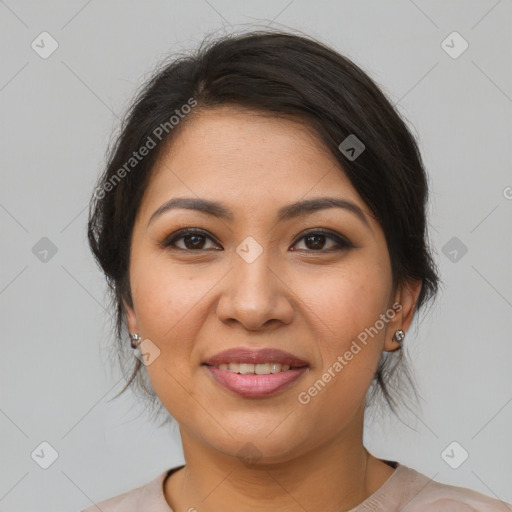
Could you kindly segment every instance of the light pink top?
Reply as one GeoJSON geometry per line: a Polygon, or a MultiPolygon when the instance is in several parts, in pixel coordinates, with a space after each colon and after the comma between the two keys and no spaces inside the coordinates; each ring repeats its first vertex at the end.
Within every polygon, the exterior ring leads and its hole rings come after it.
{"type": "MultiPolygon", "coordinates": [[[[413,469],[392,461],[386,462],[396,468],[394,472],[380,488],[356,507],[348,512],[512,512],[512,505],[500,501],[468,489],[439,483],[418,472],[413,469]]],[[[83,512],[144,512],[173,512],[166,501],[163,490],[164,481],[170,474],[184,466],[180,466],[166,471],[150,482],[143,486],[103,501],[80,512],[83,512]]]]}

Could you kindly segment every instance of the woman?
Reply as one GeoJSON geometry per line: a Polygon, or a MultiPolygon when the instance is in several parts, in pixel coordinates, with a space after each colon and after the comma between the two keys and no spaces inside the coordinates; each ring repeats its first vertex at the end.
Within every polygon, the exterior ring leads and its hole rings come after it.
{"type": "Polygon", "coordinates": [[[306,37],[274,32],[257,32],[224,38],[159,70],[139,95],[123,127],[92,201],[89,223],[89,243],[115,295],[118,337],[124,348],[130,335],[134,368],[128,384],[144,391],[179,423],[186,464],[164,472],[147,485],[97,504],[102,511],[229,511],[233,510],[342,511],[506,511],[508,505],[470,490],[437,483],[399,462],[377,459],[362,445],[365,407],[380,392],[394,412],[399,402],[389,384],[403,365],[401,348],[414,316],[437,292],[438,277],[428,248],[426,226],[427,182],[417,145],[401,118],[371,79],[345,57],[306,37]]]}

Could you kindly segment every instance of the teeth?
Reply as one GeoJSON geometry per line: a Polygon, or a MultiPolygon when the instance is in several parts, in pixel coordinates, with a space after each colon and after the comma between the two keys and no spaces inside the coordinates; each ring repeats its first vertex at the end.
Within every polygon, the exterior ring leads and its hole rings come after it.
{"type": "Polygon", "coordinates": [[[282,371],[286,371],[290,369],[290,365],[277,363],[269,363],[260,363],[256,364],[246,363],[223,363],[218,365],[218,368],[222,370],[228,370],[235,373],[244,374],[249,374],[266,375],[271,374],[278,373],[282,371]]]}
{"type": "Polygon", "coordinates": [[[270,373],[270,363],[264,363],[262,364],[255,364],[255,373],[261,375],[271,374],[270,373]]]}
{"type": "Polygon", "coordinates": [[[239,373],[243,374],[247,374],[254,373],[255,367],[255,365],[254,364],[250,364],[242,363],[243,364],[239,364],[239,373]]]}

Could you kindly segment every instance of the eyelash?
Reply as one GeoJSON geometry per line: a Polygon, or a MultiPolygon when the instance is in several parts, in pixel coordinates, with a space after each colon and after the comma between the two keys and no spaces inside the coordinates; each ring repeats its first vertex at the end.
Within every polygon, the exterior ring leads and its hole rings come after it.
{"type": "MultiPolygon", "coordinates": [[[[293,244],[293,247],[295,245],[303,239],[313,235],[321,235],[334,241],[339,245],[338,249],[334,248],[314,250],[306,249],[299,249],[314,253],[320,253],[331,252],[334,250],[346,250],[355,247],[352,243],[345,238],[329,230],[318,228],[302,234],[293,244]]],[[[179,240],[185,238],[186,236],[199,235],[209,239],[217,243],[207,232],[196,228],[185,228],[166,237],[159,245],[165,248],[170,249],[188,252],[199,252],[213,249],[184,249],[176,246],[175,243],[179,240]]]]}

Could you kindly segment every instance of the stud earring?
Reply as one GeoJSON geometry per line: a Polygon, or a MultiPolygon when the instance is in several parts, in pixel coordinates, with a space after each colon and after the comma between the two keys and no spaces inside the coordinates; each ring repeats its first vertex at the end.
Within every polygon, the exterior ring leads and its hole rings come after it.
{"type": "Polygon", "coordinates": [[[136,349],[138,348],[141,342],[141,338],[139,334],[135,333],[130,333],[131,343],[130,341],[131,348],[136,349]]]}
{"type": "Polygon", "coordinates": [[[402,330],[400,329],[396,331],[395,332],[393,336],[393,340],[401,345],[405,337],[405,332],[402,330]]]}

